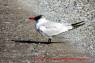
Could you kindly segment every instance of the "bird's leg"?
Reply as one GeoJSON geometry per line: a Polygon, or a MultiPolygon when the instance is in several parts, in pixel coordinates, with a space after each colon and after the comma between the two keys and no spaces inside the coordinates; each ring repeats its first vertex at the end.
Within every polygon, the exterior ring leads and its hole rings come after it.
{"type": "Polygon", "coordinates": [[[51,43],[51,38],[50,39],[49,37],[48,42],[51,43]]]}

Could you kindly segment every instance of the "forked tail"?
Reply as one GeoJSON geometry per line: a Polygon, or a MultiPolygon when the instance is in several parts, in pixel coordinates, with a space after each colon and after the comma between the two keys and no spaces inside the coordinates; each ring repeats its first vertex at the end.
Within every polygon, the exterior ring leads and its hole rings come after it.
{"type": "Polygon", "coordinates": [[[85,22],[83,21],[79,22],[78,22],[70,25],[74,26],[73,27],[73,29],[77,28],[85,24],[85,22]]]}

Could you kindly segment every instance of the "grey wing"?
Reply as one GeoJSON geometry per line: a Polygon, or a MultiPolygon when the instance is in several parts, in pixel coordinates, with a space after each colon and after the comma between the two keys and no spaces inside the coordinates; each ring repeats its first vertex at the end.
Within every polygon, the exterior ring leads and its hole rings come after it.
{"type": "Polygon", "coordinates": [[[72,28],[69,24],[69,26],[64,25],[60,23],[52,22],[46,22],[48,23],[44,23],[44,25],[40,26],[40,30],[45,34],[49,36],[56,35],[63,32],[67,31],[72,28]]]}

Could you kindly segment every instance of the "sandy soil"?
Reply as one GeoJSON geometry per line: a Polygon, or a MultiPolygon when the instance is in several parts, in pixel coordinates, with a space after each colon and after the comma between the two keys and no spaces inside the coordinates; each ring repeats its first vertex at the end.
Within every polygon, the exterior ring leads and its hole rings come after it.
{"type": "MultiPolygon", "coordinates": [[[[90,62],[90,60],[86,60],[72,61],[52,61],[37,59],[37,57],[43,57],[41,56],[50,57],[62,57],[66,58],[67,57],[86,57],[90,56],[90,53],[86,51],[86,52],[84,51],[82,52],[78,49],[74,47],[70,44],[69,44],[68,40],[66,43],[66,41],[62,41],[62,43],[50,43],[52,44],[43,43],[37,44],[39,43],[32,43],[32,39],[33,40],[38,41],[36,42],[43,41],[47,41],[47,39],[42,36],[35,31],[33,22],[28,22],[27,17],[31,15],[35,15],[35,12],[33,12],[30,14],[20,6],[18,5],[16,0],[0,0],[0,63],[56,63],[54,62],[59,63],[86,63],[90,62]],[[18,41],[16,42],[11,40],[22,40],[22,41],[18,41]],[[24,39],[26,41],[23,41],[24,39]],[[29,41],[30,39],[31,41],[29,41]]],[[[54,39],[53,41],[59,42],[58,41],[54,39]]]]}

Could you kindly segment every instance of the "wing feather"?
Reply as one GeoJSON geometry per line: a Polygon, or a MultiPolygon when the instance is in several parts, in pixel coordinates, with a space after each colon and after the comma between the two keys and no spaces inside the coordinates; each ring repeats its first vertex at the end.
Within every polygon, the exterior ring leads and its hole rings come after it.
{"type": "Polygon", "coordinates": [[[73,28],[72,27],[71,25],[65,25],[60,23],[52,22],[46,22],[48,23],[43,23],[45,24],[41,25],[39,29],[45,34],[49,36],[60,34],[60,33],[68,31],[68,30],[73,28]]]}

